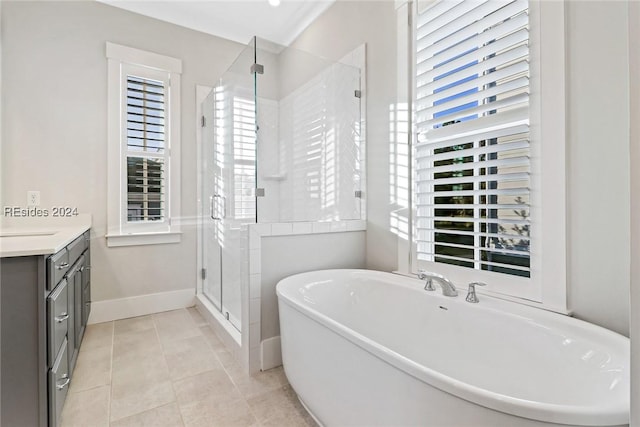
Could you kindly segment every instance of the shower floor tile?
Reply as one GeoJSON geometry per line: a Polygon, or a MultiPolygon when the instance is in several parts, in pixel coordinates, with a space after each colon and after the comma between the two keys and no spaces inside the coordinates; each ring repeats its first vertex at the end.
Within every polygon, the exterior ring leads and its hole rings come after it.
{"type": "Polygon", "coordinates": [[[263,427],[267,426],[318,427],[298,401],[281,367],[249,376],[233,359],[220,340],[195,309],[191,308],[88,326],[61,419],[61,427],[126,426],[150,426],[263,427]]]}

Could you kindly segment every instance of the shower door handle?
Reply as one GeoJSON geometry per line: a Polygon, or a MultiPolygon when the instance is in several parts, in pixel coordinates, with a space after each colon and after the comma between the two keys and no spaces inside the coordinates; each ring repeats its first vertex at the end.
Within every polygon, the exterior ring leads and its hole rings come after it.
{"type": "Polygon", "coordinates": [[[215,220],[221,220],[225,218],[226,218],[226,197],[218,194],[216,194],[210,197],[210,214],[212,219],[215,220]],[[222,215],[220,216],[214,216],[214,199],[216,199],[217,198],[221,198],[223,202],[222,209],[222,215]]]}

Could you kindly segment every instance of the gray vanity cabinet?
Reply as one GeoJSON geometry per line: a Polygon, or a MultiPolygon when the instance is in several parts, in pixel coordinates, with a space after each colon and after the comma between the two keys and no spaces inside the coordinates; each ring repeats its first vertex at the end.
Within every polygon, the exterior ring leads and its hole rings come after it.
{"type": "Polygon", "coordinates": [[[89,230],[55,254],[0,258],[0,326],[1,330],[0,393],[0,426],[22,426],[57,427],[70,384],[73,380],[73,371],[86,326],[90,309],[89,230]]]}

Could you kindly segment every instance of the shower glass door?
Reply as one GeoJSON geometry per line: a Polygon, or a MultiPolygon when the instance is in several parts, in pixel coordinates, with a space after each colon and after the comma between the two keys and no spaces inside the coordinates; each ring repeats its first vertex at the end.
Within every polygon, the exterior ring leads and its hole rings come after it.
{"type": "Polygon", "coordinates": [[[213,89],[202,106],[204,119],[202,131],[203,141],[202,203],[203,219],[202,235],[203,248],[202,253],[205,272],[203,282],[203,293],[236,329],[241,330],[241,290],[243,281],[248,281],[248,267],[245,261],[248,247],[247,234],[247,225],[256,222],[256,111],[254,93],[254,74],[250,71],[255,59],[254,47],[250,45],[241,54],[213,89]]]}
{"type": "Polygon", "coordinates": [[[217,310],[222,311],[222,281],[221,272],[222,254],[221,250],[224,238],[223,225],[220,219],[219,199],[220,190],[217,186],[221,183],[218,178],[221,174],[221,169],[217,162],[221,160],[221,155],[216,155],[215,132],[215,126],[205,124],[215,124],[215,93],[212,89],[202,105],[203,122],[202,131],[202,204],[203,220],[202,237],[203,293],[214,305],[217,310]]]}

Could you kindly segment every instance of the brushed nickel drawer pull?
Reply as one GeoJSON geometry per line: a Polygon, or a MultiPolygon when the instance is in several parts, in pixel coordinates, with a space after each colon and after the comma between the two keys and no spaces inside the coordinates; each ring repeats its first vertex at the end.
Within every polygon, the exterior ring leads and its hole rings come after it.
{"type": "Polygon", "coordinates": [[[56,266],[57,269],[60,270],[64,269],[65,268],[69,267],[69,263],[68,262],[64,262],[61,264],[56,266]]]}
{"type": "Polygon", "coordinates": [[[67,374],[64,374],[61,379],[62,379],[66,380],[61,384],[56,384],[56,388],[57,390],[61,390],[65,388],[70,382],[70,379],[67,374]]]}
{"type": "Polygon", "coordinates": [[[55,319],[57,323],[61,323],[69,318],[70,316],[67,312],[63,313],[59,316],[56,316],[55,319]]]}

